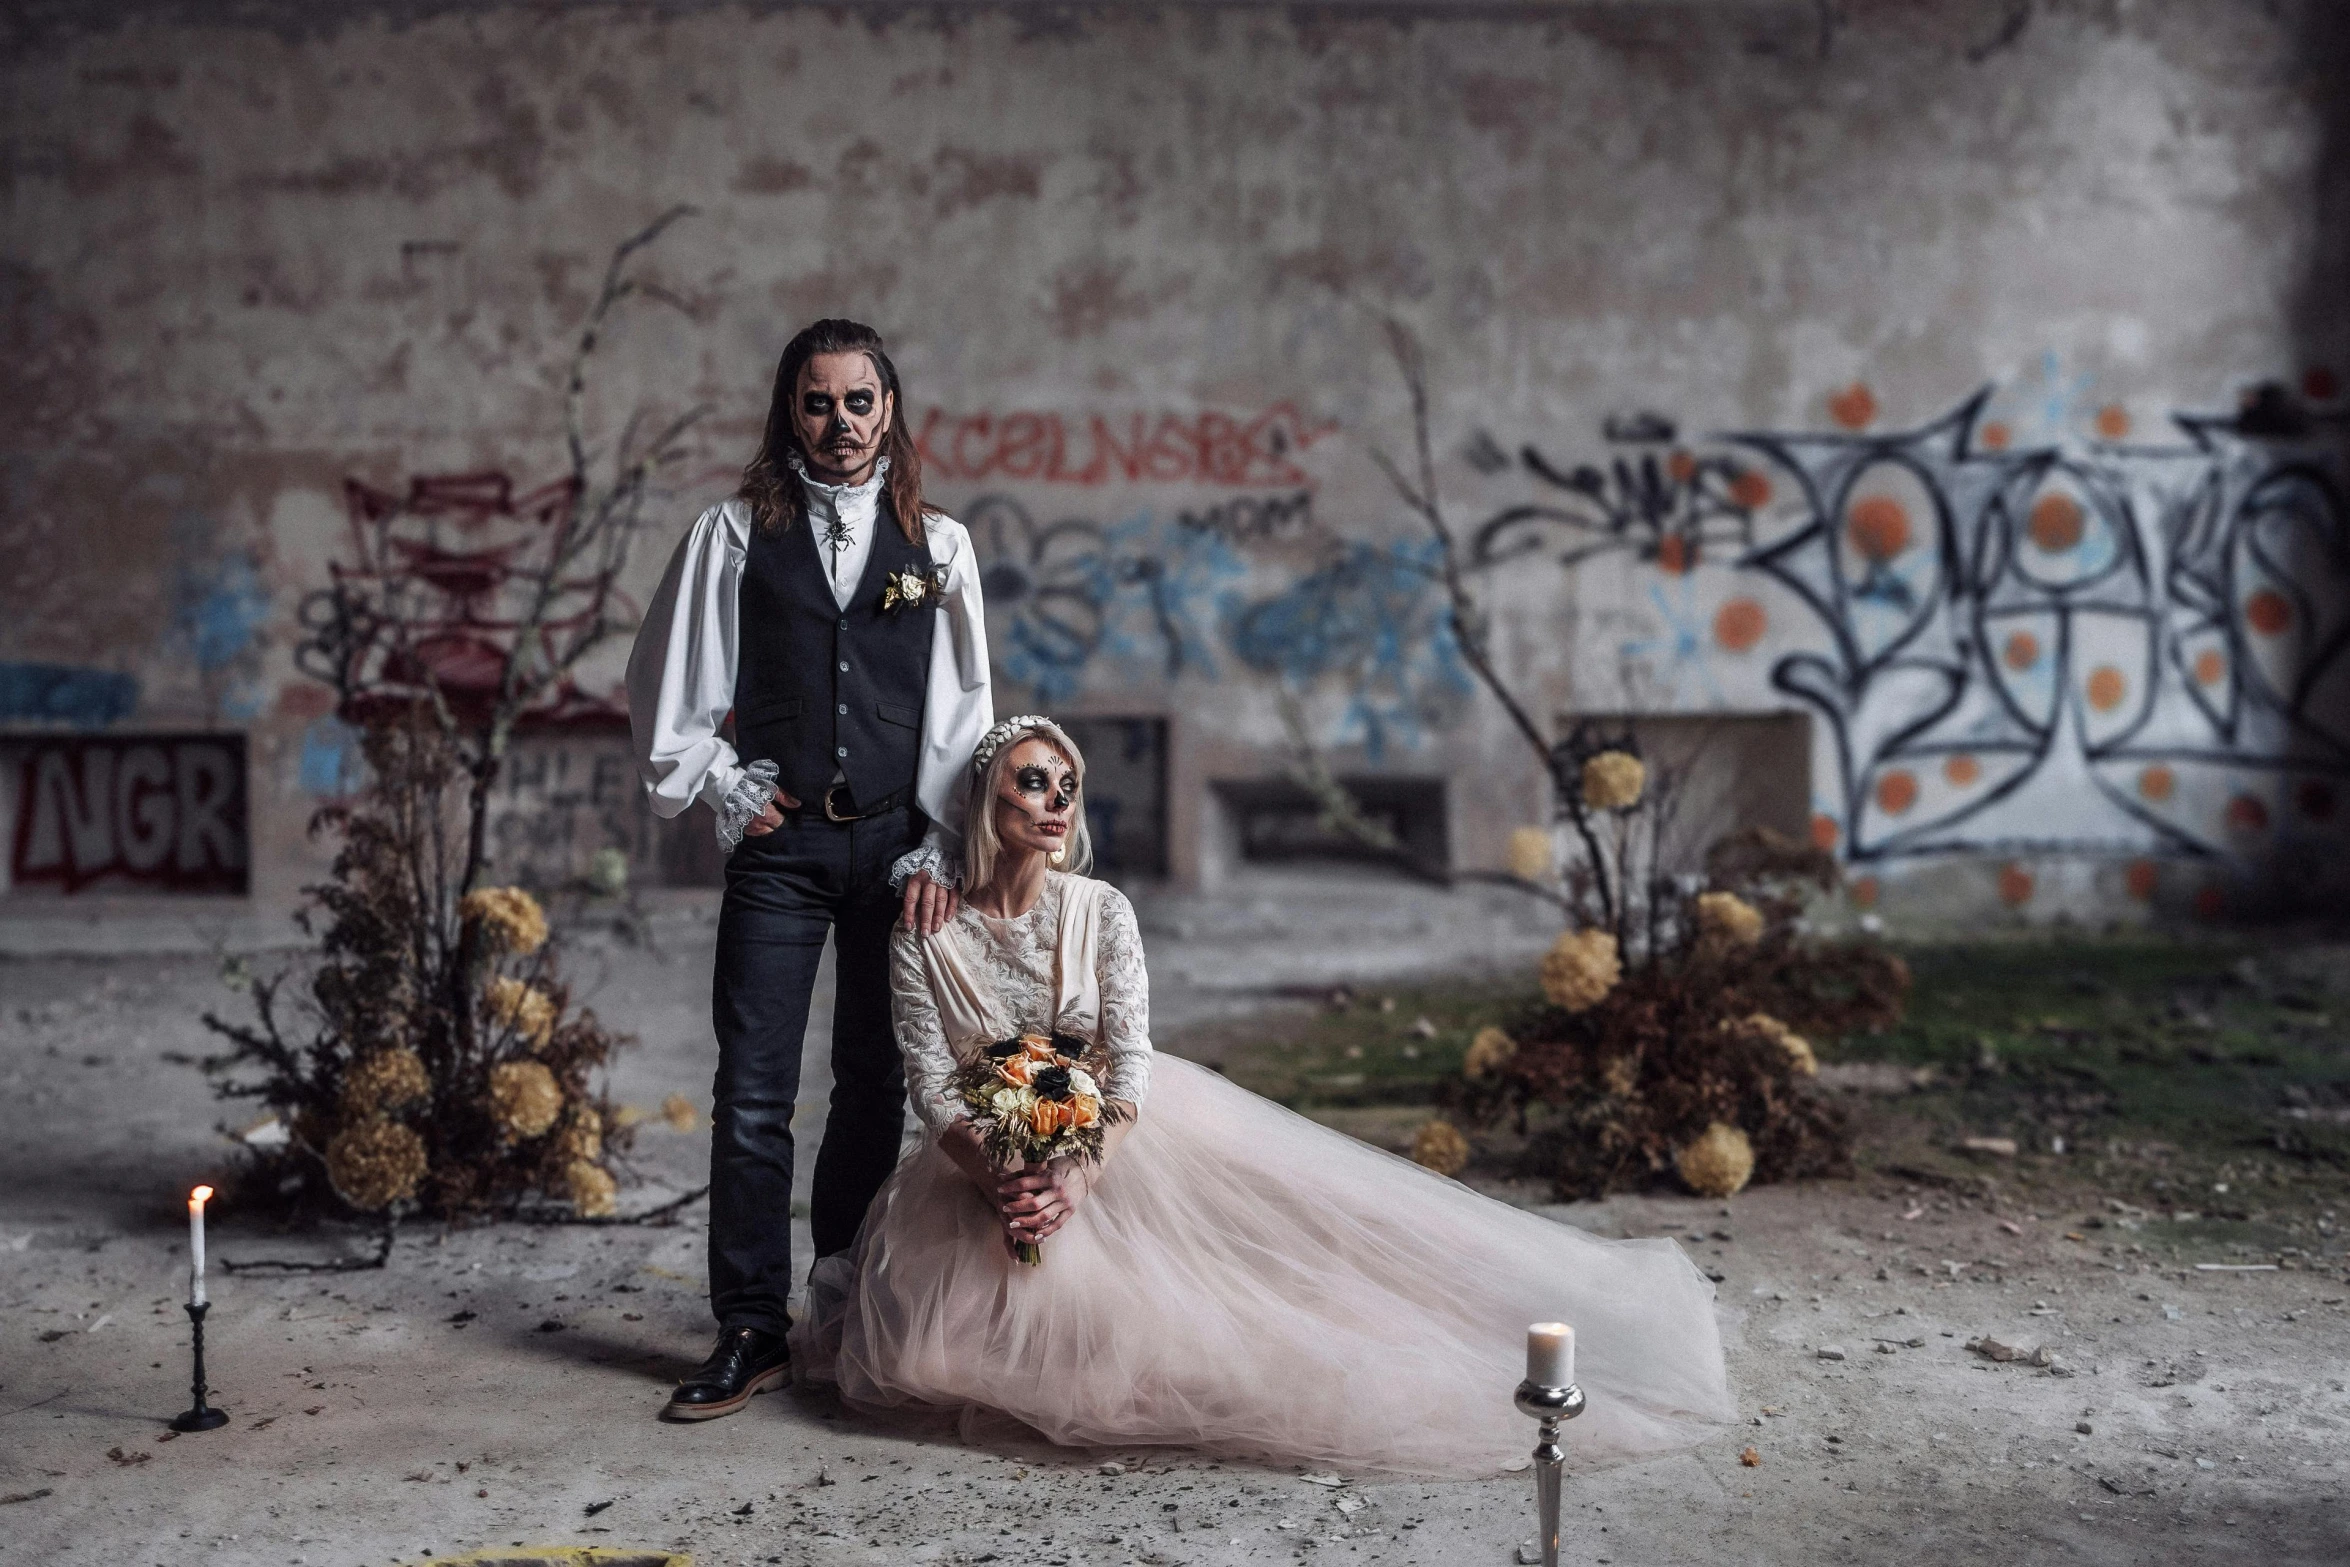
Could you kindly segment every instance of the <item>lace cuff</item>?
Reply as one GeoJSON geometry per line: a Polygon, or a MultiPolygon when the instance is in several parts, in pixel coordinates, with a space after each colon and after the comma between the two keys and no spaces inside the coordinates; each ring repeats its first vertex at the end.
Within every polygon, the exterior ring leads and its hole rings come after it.
{"type": "Polygon", "coordinates": [[[729,853],[741,843],[746,826],[761,814],[777,793],[778,767],[773,760],[761,759],[749,763],[717,809],[716,834],[722,850],[729,853]]]}
{"type": "Polygon", "coordinates": [[[893,891],[902,890],[904,883],[917,873],[927,871],[935,883],[951,889],[959,888],[961,880],[960,869],[949,862],[936,843],[927,842],[897,859],[891,869],[889,883],[893,891]]]}

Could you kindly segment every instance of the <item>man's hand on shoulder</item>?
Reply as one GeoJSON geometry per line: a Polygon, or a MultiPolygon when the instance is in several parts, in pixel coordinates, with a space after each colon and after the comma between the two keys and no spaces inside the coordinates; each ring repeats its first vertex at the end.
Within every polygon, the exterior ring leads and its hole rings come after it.
{"type": "Polygon", "coordinates": [[[903,922],[906,929],[927,935],[934,934],[955,917],[959,910],[959,894],[957,889],[938,883],[926,869],[908,877],[904,887],[903,922]]]}

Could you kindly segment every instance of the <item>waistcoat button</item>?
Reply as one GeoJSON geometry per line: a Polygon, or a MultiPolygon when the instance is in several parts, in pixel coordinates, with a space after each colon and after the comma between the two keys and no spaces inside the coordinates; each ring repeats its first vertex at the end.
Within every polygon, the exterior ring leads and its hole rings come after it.
{"type": "Polygon", "coordinates": [[[846,716],[849,710],[847,704],[839,704],[837,708],[838,715],[846,716]]]}
{"type": "Polygon", "coordinates": [[[844,746],[840,747],[836,747],[836,756],[845,759],[848,755],[848,749],[844,746]]]}
{"type": "Polygon", "coordinates": [[[850,666],[847,661],[839,661],[838,668],[840,672],[848,672],[850,666]]]}

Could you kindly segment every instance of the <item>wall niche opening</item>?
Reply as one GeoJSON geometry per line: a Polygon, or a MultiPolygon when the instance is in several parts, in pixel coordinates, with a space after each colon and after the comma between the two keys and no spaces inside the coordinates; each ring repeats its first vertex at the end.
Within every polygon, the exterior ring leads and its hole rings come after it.
{"type": "MultiPolygon", "coordinates": [[[[1285,777],[1220,780],[1211,787],[1229,829],[1231,858],[1244,865],[1285,866],[1337,865],[1403,868],[1395,857],[1324,823],[1321,805],[1307,789],[1285,777]]],[[[1339,778],[1367,818],[1398,838],[1410,869],[1439,876],[1450,866],[1446,784],[1444,778],[1356,774],[1339,778]]]]}

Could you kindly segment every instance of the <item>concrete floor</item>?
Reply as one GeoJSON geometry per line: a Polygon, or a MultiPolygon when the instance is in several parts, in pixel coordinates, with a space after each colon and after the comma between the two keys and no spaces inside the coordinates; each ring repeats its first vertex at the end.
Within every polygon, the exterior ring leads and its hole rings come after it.
{"type": "MultiPolygon", "coordinates": [[[[139,955],[0,960],[0,1561],[34,1563],[412,1563],[510,1542],[667,1546],[707,1563],[1506,1563],[1533,1530],[1526,1477],[1440,1485],[1345,1477],[1345,1485],[1167,1453],[985,1452],[873,1430],[788,1394],[704,1427],[655,1422],[667,1386],[706,1346],[698,1208],[674,1229],[504,1227],[404,1235],[387,1270],[318,1278],[213,1277],[210,1363],[226,1430],[172,1439],[163,1422],[186,1402],[181,1190],[222,1159],[221,1112],[185,1058],[208,1048],[196,1012],[233,1003],[208,960],[141,936],[139,955]]],[[[2350,1326],[2341,1258],[2269,1274],[2178,1273],[2064,1237],[2078,1216],[1833,1183],[1746,1193],[1727,1205],[1645,1197],[1547,1211],[1601,1234],[1675,1234],[1723,1278],[1719,1304],[1743,1421],[1689,1455],[1567,1478],[1568,1562],[2342,1561],[2350,1558],[2350,1326]],[[1963,1346],[1979,1334],[2058,1351],[2056,1368],[1988,1364],[1963,1346]]],[[[1294,989],[1484,958],[1513,961],[1541,939],[1489,900],[1307,880],[1145,906],[1163,1032],[1294,989]]],[[[614,1073],[619,1098],[707,1097],[707,909],[686,903],[655,919],[655,948],[585,940],[574,965],[600,1013],[642,1036],[614,1073]]],[[[638,1204],[699,1181],[706,1139],[650,1122],[640,1143],[638,1204]]],[[[278,1236],[224,1213],[214,1256],[324,1255],[353,1238],[278,1236]]]]}

